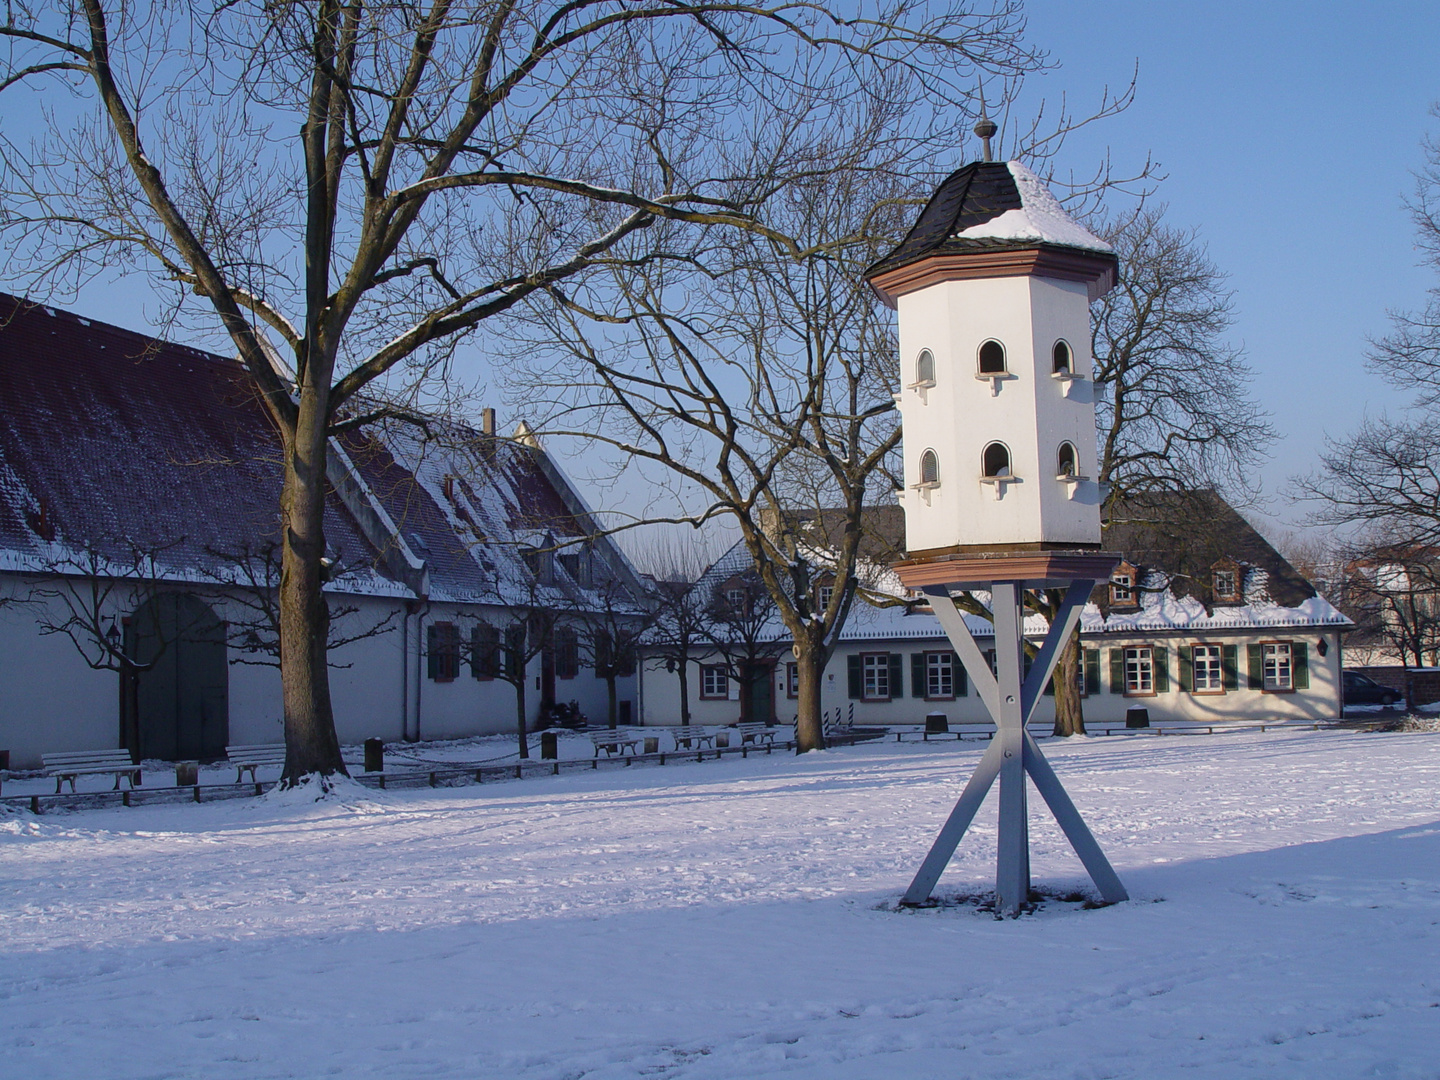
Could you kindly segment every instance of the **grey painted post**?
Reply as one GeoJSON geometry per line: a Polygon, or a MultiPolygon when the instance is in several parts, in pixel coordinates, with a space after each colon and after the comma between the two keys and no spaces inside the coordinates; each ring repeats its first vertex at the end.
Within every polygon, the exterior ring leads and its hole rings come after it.
{"type": "Polygon", "coordinates": [[[995,740],[1003,747],[1000,774],[998,842],[996,878],[996,896],[998,909],[1005,914],[1016,914],[1029,897],[1028,820],[1024,763],[1024,733],[1021,702],[1022,692],[1021,664],[1022,632],[1019,582],[994,582],[992,586],[992,613],[995,629],[997,681],[1000,703],[995,740]]]}

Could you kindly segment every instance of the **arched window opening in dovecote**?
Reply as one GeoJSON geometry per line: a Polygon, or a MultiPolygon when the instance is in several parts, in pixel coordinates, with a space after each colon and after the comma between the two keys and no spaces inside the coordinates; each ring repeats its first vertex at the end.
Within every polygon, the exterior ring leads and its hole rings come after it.
{"type": "Polygon", "coordinates": [[[1057,478],[1073,477],[1078,474],[1076,450],[1073,444],[1067,441],[1060,444],[1057,454],[1057,478]]]}
{"type": "Polygon", "coordinates": [[[984,448],[982,456],[982,466],[984,478],[1002,478],[1011,476],[1011,461],[1009,449],[1002,443],[998,442],[992,442],[984,448]]]}
{"type": "Polygon", "coordinates": [[[939,479],[938,457],[934,450],[928,449],[922,453],[920,463],[920,483],[927,485],[938,485],[939,479]]]}
{"type": "Polygon", "coordinates": [[[991,339],[984,342],[980,347],[978,356],[979,364],[979,374],[984,375],[992,375],[1003,374],[1007,373],[1005,348],[999,341],[991,339]]]}
{"type": "Polygon", "coordinates": [[[1052,350],[1052,374],[1073,374],[1073,355],[1068,343],[1063,340],[1056,340],[1052,350]]]}
{"type": "Polygon", "coordinates": [[[935,383],[935,359],[933,354],[930,350],[926,349],[920,352],[916,364],[916,387],[933,387],[935,383]]]}

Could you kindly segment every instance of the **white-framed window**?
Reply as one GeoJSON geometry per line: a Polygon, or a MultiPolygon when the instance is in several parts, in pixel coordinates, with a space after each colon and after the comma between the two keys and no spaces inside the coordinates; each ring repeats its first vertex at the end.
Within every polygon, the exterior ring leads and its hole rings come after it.
{"type": "Polygon", "coordinates": [[[1263,673],[1263,688],[1267,691],[1287,691],[1293,689],[1292,645],[1287,642],[1262,643],[1263,673]]]}
{"type": "Polygon", "coordinates": [[[1153,695],[1155,691],[1153,650],[1149,647],[1129,647],[1124,650],[1125,695],[1153,695]]]}
{"type": "Polygon", "coordinates": [[[950,699],[954,697],[955,684],[952,653],[948,652],[926,652],[925,657],[926,683],[926,698],[931,699],[950,699]]]}
{"type": "Polygon", "coordinates": [[[1135,603],[1134,584],[1133,574],[1126,572],[1117,572],[1111,577],[1110,593],[1111,604],[1126,605],[1135,603]]]}
{"type": "Polygon", "coordinates": [[[786,683],[787,697],[793,699],[798,698],[799,684],[798,663],[789,661],[786,665],[786,683]]]}
{"type": "Polygon", "coordinates": [[[729,679],[726,669],[723,665],[702,665],[700,670],[701,676],[701,699],[724,699],[728,697],[729,691],[729,679]]]}
{"type": "Polygon", "coordinates": [[[862,668],[862,697],[866,700],[890,700],[892,691],[890,684],[890,658],[888,653],[868,653],[861,656],[862,668]]]}
{"type": "Polygon", "coordinates": [[[1220,693],[1224,691],[1222,648],[1218,645],[1194,645],[1191,650],[1192,660],[1192,688],[1194,693],[1220,693]]]}
{"type": "Polygon", "coordinates": [[[1215,569],[1212,575],[1212,589],[1216,599],[1238,599],[1238,575],[1234,569],[1215,569]]]}
{"type": "Polygon", "coordinates": [[[726,590],[725,595],[726,604],[734,611],[744,611],[747,607],[747,594],[745,589],[741,588],[731,588],[726,590]]]}
{"type": "Polygon", "coordinates": [[[821,585],[818,590],[818,599],[819,607],[822,612],[828,609],[835,591],[833,585],[821,585]]]}

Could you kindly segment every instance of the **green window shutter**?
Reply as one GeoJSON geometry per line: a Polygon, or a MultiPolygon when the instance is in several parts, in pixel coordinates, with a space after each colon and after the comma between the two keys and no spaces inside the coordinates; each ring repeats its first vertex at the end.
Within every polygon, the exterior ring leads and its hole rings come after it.
{"type": "Polygon", "coordinates": [[[1222,646],[1222,664],[1223,686],[1226,691],[1234,691],[1238,689],[1238,650],[1236,645],[1228,644],[1222,646]]]}
{"type": "Polygon", "coordinates": [[[1190,693],[1193,689],[1193,654],[1191,646],[1179,646],[1177,650],[1179,691],[1183,693],[1190,693]]]}
{"type": "Polygon", "coordinates": [[[888,656],[889,680],[889,696],[891,700],[904,698],[904,687],[903,654],[891,653],[888,656]]]}
{"type": "Polygon", "coordinates": [[[1295,641],[1292,645],[1292,684],[1294,689],[1300,690],[1309,689],[1308,660],[1308,647],[1306,643],[1295,641]]]}
{"type": "Polygon", "coordinates": [[[1097,695],[1101,692],[1100,681],[1100,649],[1087,649],[1083,651],[1084,681],[1086,695],[1097,695]]]}
{"type": "Polygon", "coordinates": [[[862,674],[862,661],[859,655],[848,656],[848,697],[853,700],[857,700],[863,697],[862,674]]]}
{"type": "Polygon", "coordinates": [[[1117,648],[1109,650],[1110,684],[1110,693],[1115,694],[1123,694],[1125,687],[1123,650],[1117,648]]]}
{"type": "Polygon", "coordinates": [[[427,627],[427,677],[434,681],[440,677],[440,654],[438,646],[438,628],[433,624],[427,627]]]}
{"type": "Polygon", "coordinates": [[[1263,655],[1261,644],[1248,644],[1247,649],[1248,673],[1248,688],[1252,690],[1264,690],[1263,655]]]}
{"type": "Polygon", "coordinates": [[[911,696],[915,698],[922,698],[926,696],[926,654],[922,652],[911,654],[911,696]]]}
{"type": "Polygon", "coordinates": [[[1155,693],[1165,693],[1169,692],[1168,650],[1164,647],[1152,647],[1155,693]]]}
{"type": "Polygon", "coordinates": [[[960,661],[958,655],[952,652],[951,658],[954,693],[956,697],[968,696],[968,679],[966,670],[960,661]]]}

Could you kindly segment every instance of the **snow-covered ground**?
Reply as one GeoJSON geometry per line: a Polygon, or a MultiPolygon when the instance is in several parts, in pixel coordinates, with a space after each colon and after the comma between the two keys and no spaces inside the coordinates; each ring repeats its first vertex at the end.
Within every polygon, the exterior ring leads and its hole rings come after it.
{"type": "MultiPolygon", "coordinates": [[[[1321,732],[1048,742],[1045,748],[1135,898],[1097,911],[1058,901],[1014,922],[959,908],[891,911],[984,745],[876,744],[817,754],[587,772],[476,787],[357,793],[348,804],[300,804],[292,797],[0,818],[0,1074],[20,1078],[298,1077],[631,1078],[972,1078],[977,1077],[1440,1077],[1440,735],[1321,732]]],[[[1082,884],[1082,871],[1035,799],[1033,857],[1036,883],[1065,890],[1082,884]]],[[[943,894],[984,889],[993,871],[993,798],[941,885],[943,894]]]]}

